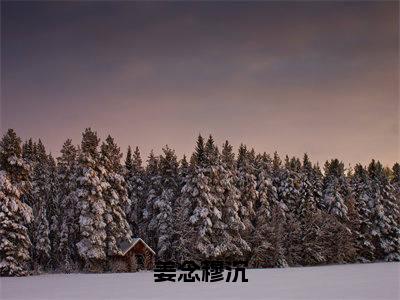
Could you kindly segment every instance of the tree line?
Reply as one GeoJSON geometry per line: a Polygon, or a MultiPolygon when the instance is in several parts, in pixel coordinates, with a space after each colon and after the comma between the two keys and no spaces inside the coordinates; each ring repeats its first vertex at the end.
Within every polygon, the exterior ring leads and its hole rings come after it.
{"type": "Polygon", "coordinates": [[[15,276],[44,272],[112,271],[107,264],[110,257],[121,254],[119,243],[139,236],[156,251],[158,260],[181,262],[187,260],[200,261],[204,260],[247,261],[251,267],[277,267],[400,260],[400,166],[397,162],[391,169],[374,160],[367,166],[358,164],[353,168],[345,168],[343,162],[333,158],[324,164],[323,170],[306,155],[301,159],[287,156],[282,160],[276,152],[271,156],[265,153],[258,153],[242,144],[236,154],[227,140],[219,149],[210,135],[208,139],[199,136],[191,158],[178,159],[173,149],[165,146],[161,155],[156,156],[152,151],[144,165],[138,148],[128,149],[124,160],[121,150],[110,135],[102,143],[94,130],[88,128],[83,132],[80,146],[74,145],[70,139],[66,140],[57,159],[48,153],[42,141],[28,140],[24,142],[10,128],[0,140],[0,275],[15,276]]]}

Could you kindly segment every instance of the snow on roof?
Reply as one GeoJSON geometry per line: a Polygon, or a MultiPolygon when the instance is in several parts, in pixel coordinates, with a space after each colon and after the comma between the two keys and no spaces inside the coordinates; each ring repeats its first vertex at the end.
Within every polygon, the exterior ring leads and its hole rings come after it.
{"type": "Polygon", "coordinates": [[[146,248],[150,250],[151,254],[152,252],[154,256],[155,254],[155,252],[145,242],[140,238],[133,238],[132,242],[128,242],[127,240],[121,241],[118,245],[122,252],[122,256],[124,256],[140,241],[144,244],[146,248]]]}

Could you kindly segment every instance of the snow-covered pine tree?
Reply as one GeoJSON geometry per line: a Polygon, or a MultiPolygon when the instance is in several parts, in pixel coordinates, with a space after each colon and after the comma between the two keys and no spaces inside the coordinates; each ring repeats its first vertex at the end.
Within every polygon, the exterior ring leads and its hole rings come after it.
{"type": "Polygon", "coordinates": [[[397,202],[400,206],[400,165],[399,163],[395,163],[392,168],[392,176],[391,183],[393,186],[395,190],[397,202]]]}
{"type": "Polygon", "coordinates": [[[145,191],[144,170],[142,166],[142,161],[139,149],[137,146],[133,154],[129,146],[125,162],[125,179],[127,183],[128,191],[128,196],[130,200],[131,204],[128,212],[127,213],[128,220],[130,223],[133,234],[137,236],[139,235],[139,224],[143,223],[143,211],[146,206],[145,195],[145,191]]]}
{"type": "Polygon", "coordinates": [[[273,204],[275,205],[278,201],[278,192],[276,188],[273,184],[272,171],[272,161],[270,157],[265,153],[261,154],[263,155],[258,155],[256,159],[256,165],[255,169],[257,181],[257,188],[258,196],[255,203],[254,207],[255,211],[255,231],[254,240],[258,240],[263,237],[257,237],[257,233],[260,232],[260,228],[264,227],[268,222],[271,216],[271,208],[273,204]]]}
{"type": "Polygon", "coordinates": [[[129,181],[130,173],[133,167],[132,152],[131,146],[128,146],[127,152],[126,154],[125,161],[123,169],[123,174],[125,181],[127,185],[127,189],[129,201],[129,205],[125,210],[126,215],[131,228],[131,231],[136,225],[137,222],[136,209],[133,213],[133,217],[131,215],[133,210],[132,207],[131,193],[130,190],[131,190],[129,181]],[[133,218],[133,222],[132,221],[133,218]]]}
{"type": "Polygon", "coordinates": [[[322,206],[323,188],[323,183],[324,175],[323,175],[320,167],[318,161],[317,163],[313,165],[313,176],[311,176],[311,181],[314,187],[314,198],[316,202],[317,208],[322,209],[321,204],[322,206]],[[314,178],[312,177],[315,176],[314,178]]]}
{"type": "Polygon", "coordinates": [[[221,156],[221,161],[225,169],[230,171],[233,173],[235,172],[236,166],[235,155],[233,152],[233,148],[228,141],[225,141],[225,142],[222,147],[221,156]]]}
{"type": "Polygon", "coordinates": [[[35,160],[34,153],[35,152],[33,140],[30,138],[29,140],[24,142],[22,146],[22,157],[28,164],[32,165],[34,160],[35,160]]]}
{"type": "Polygon", "coordinates": [[[257,156],[254,148],[250,148],[252,149],[249,151],[247,151],[248,156],[247,157],[249,162],[253,169],[254,170],[256,162],[256,156],[257,156]]]}
{"type": "Polygon", "coordinates": [[[199,136],[195,152],[192,156],[191,161],[191,166],[185,185],[182,190],[182,196],[179,200],[182,210],[187,214],[186,225],[187,231],[185,234],[184,246],[191,251],[190,258],[195,260],[214,259],[229,259],[243,257],[248,253],[250,249],[248,245],[241,236],[244,226],[238,213],[239,208],[238,197],[238,191],[235,187],[234,176],[233,170],[229,172],[229,167],[225,168],[222,160],[227,161],[227,157],[232,155],[229,151],[230,145],[226,143],[224,152],[226,157],[222,159],[211,135],[205,144],[202,136],[199,136]]]}
{"type": "Polygon", "coordinates": [[[254,209],[255,203],[258,197],[257,184],[257,179],[255,175],[254,165],[252,163],[252,158],[251,154],[247,149],[245,145],[241,144],[238,151],[237,166],[237,187],[240,192],[240,214],[242,221],[245,225],[246,228],[243,234],[246,241],[250,241],[251,235],[254,229],[255,212],[254,209]]]}
{"type": "Polygon", "coordinates": [[[48,218],[48,209],[50,205],[53,190],[51,182],[53,179],[51,178],[49,157],[46,152],[45,147],[40,138],[36,146],[36,150],[34,154],[31,197],[32,197],[32,206],[34,218],[33,231],[33,252],[32,252],[35,270],[39,272],[47,269],[51,267],[50,263],[51,245],[49,236],[50,232],[50,226],[48,218]]]}
{"type": "MultiPolygon", "coordinates": [[[[217,241],[219,241],[218,246],[220,250],[222,259],[229,260],[247,259],[251,251],[250,244],[243,238],[246,228],[240,216],[240,192],[236,186],[238,178],[235,168],[235,157],[231,146],[227,140],[223,145],[221,155],[217,162],[216,166],[212,170],[214,174],[213,179],[214,183],[213,186],[216,199],[223,199],[215,203],[221,207],[215,207],[222,212],[222,222],[217,222],[221,224],[221,228],[217,228],[217,241]]],[[[218,150],[215,154],[218,155],[218,150]]]]}
{"type": "Polygon", "coordinates": [[[300,265],[314,265],[326,262],[323,246],[323,242],[326,233],[321,229],[325,229],[324,224],[323,213],[318,209],[316,198],[320,197],[321,193],[318,174],[316,169],[312,165],[307,154],[305,153],[301,167],[298,160],[292,160],[292,167],[297,170],[299,186],[298,191],[299,192],[298,196],[299,202],[295,217],[301,229],[298,248],[300,251],[297,258],[300,265]]]}
{"type": "Polygon", "coordinates": [[[319,170],[319,166],[313,166],[307,154],[304,154],[300,177],[300,205],[298,213],[299,215],[303,215],[307,210],[315,211],[322,196],[322,175],[319,170]]]}
{"type": "Polygon", "coordinates": [[[202,166],[204,167],[206,163],[205,146],[205,144],[204,139],[200,134],[197,139],[196,144],[195,150],[190,159],[190,163],[193,168],[196,166],[202,166]]]}
{"type": "Polygon", "coordinates": [[[86,270],[93,271],[99,271],[104,269],[104,264],[106,257],[106,248],[107,250],[106,240],[107,236],[106,231],[106,225],[104,218],[107,206],[104,198],[105,194],[109,188],[109,184],[104,179],[106,175],[100,165],[98,147],[100,141],[96,133],[87,127],[83,133],[80,152],[78,158],[76,172],[76,189],[71,196],[77,198],[71,201],[77,204],[79,219],[79,230],[77,246],[78,253],[86,270]]]}
{"type": "Polygon", "coordinates": [[[290,159],[287,155],[285,159],[285,164],[284,168],[280,171],[279,185],[277,190],[278,192],[278,197],[280,202],[285,204],[288,209],[288,213],[296,214],[300,206],[301,201],[300,198],[300,172],[301,166],[299,161],[295,158],[290,159]]]}
{"type": "Polygon", "coordinates": [[[42,206],[47,206],[47,198],[49,194],[49,188],[48,181],[49,183],[48,165],[48,156],[44,145],[40,139],[34,145],[34,152],[32,164],[32,174],[31,178],[32,184],[32,189],[31,193],[32,197],[32,207],[34,215],[37,215],[42,206]]]}
{"type": "Polygon", "coordinates": [[[357,253],[357,261],[366,262],[374,261],[375,257],[374,256],[375,248],[373,244],[372,231],[373,233],[373,224],[372,222],[373,216],[372,212],[374,207],[373,193],[370,179],[367,171],[361,164],[357,164],[354,169],[354,173],[351,179],[351,184],[354,198],[355,208],[358,214],[357,219],[352,218],[351,221],[354,226],[352,226],[353,235],[355,235],[355,245],[357,253]]]}
{"type": "Polygon", "coordinates": [[[215,150],[210,151],[211,153],[206,153],[206,149],[204,140],[200,134],[197,140],[196,149],[191,158],[191,168],[185,185],[182,189],[182,195],[180,201],[185,206],[190,206],[187,210],[187,221],[186,219],[187,232],[185,236],[182,240],[182,247],[187,249],[187,253],[190,253],[190,257],[185,257],[194,260],[200,260],[215,258],[215,248],[213,236],[213,225],[212,220],[214,214],[219,212],[213,210],[214,202],[211,186],[211,180],[209,173],[211,165],[209,161],[214,159],[209,155],[215,150]]]}
{"type": "Polygon", "coordinates": [[[294,256],[300,251],[292,247],[298,243],[292,244],[290,243],[293,242],[292,236],[300,236],[299,231],[299,227],[297,223],[292,223],[293,217],[289,214],[285,214],[285,212],[280,205],[273,205],[271,208],[271,216],[268,220],[268,223],[264,226],[258,228],[257,236],[263,237],[258,242],[258,244],[254,246],[249,264],[252,267],[262,268],[265,267],[287,267],[295,262],[289,260],[294,256]],[[287,254],[290,253],[291,257],[287,254]]]}
{"type": "Polygon", "coordinates": [[[29,271],[29,267],[30,255],[29,251],[31,244],[29,237],[27,225],[31,222],[32,216],[32,212],[31,208],[20,200],[22,192],[12,184],[6,171],[0,170],[0,177],[0,250],[0,276],[20,276],[27,275],[29,271]]]}
{"type": "Polygon", "coordinates": [[[346,177],[344,173],[344,164],[337,159],[334,159],[325,163],[325,175],[323,185],[323,196],[321,200],[321,207],[326,211],[331,214],[336,216],[342,221],[347,221],[347,210],[346,201],[350,196],[350,188],[346,177]]]}
{"type": "Polygon", "coordinates": [[[47,160],[48,164],[49,184],[49,198],[47,210],[47,217],[49,224],[49,236],[51,247],[51,251],[50,256],[51,260],[50,263],[52,268],[58,267],[58,245],[59,247],[61,237],[60,232],[62,218],[61,209],[61,205],[60,200],[58,196],[57,168],[56,161],[50,153],[47,160]]]}
{"type": "Polygon", "coordinates": [[[256,215],[255,218],[255,229],[251,241],[252,255],[250,258],[250,265],[253,267],[257,267],[266,266],[267,255],[271,253],[272,246],[267,239],[270,237],[271,229],[270,225],[272,214],[272,205],[276,205],[278,201],[278,196],[276,187],[273,184],[272,171],[273,167],[271,158],[265,153],[258,155],[256,159],[255,170],[256,168],[257,185],[258,197],[254,206],[256,215]]]}
{"type": "Polygon", "coordinates": [[[190,214],[191,204],[188,199],[182,196],[182,190],[188,181],[189,176],[191,173],[191,168],[188,163],[185,154],[180,162],[178,171],[179,185],[179,194],[180,196],[176,199],[174,208],[173,209],[174,220],[173,225],[173,242],[172,246],[173,250],[173,256],[172,260],[178,263],[182,263],[183,261],[188,260],[191,255],[189,250],[186,246],[187,236],[191,236],[194,232],[189,232],[189,227],[187,226],[190,214]]]}
{"type": "Polygon", "coordinates": [[[156,248],[157,244],[157,233],[150,227],[150,223],[154,216],[153,208],[156,200],[162,192],[161,179],[159,168],[159,158],[154,155],[153,150],[151,150],[147,162],[145,173],[145,181],[146,189],[145,194],[146,202],[142,214],[143,218],[141,223],[139,223],[139,233],[141,237],[145,239],[148,244],[154,249],[156,248]]]}
{"type": "Polygon", "coordinates": [[[45,206],[41,206],[36,214],[35,219],[35,223],[34,234],[33,238],[34,244],[33,258],[34,262],[34,268],[36,272],[40,272],[48,270],[51,266],[50,265],[51,243],[49,238],[50,228],[47,216],[47,210],[45,206]]]}
{"type": "Polygon", "coordinates": [[[368,172],[370,177],[374,200],[375,201],[373,211],[373,221],[374,227],[373,234],[375,242],[376,255],[377,259],[383,259],[387,261],[400,261],[400,225],[398,222],[400,215],[400,210],[395,197],[395,193],[392,185],[390,184],[389,179],[385,173],[383,167],[379,161],[372,160],[368,167],[368,172]]]}
{"type": "Polygon", "coordinates": [[[341,263],[354,261],[355,256],[355,245],[354,236],[351,230],[354,226],[350,221],[349,217],[353,217],[357,214],[354,209],[349,213],[349,206],[355,206],[351,203],[352,197],[351,189],[348,178],[345,175],[344,164],[337,159],[326,162],[324,167],[325,171],[325,176],[323,180],[323,194],[320,202],[318,206],[325,212],[334,217],[332,218],[324,217],[329,223],[325,232],[325,244],[324,249],[326,254],[327,262],[332,263],[341,263]]]}
{"type": "Polygon", "coordinates": [[[125,159],[125,172],[127,172],[132,169],[133,165],[132,152],[131,146],[128,146],[128,147],[125,159]]]}
{"type": "Polygon", "coordinates": [[[28,232],[28,226],[32,219],[32,211],[30,207],[21,201],[23,195],[27,193],[30,187],[29,182],[29,165],[22,159],[21,140],[12,129],[9,129],[0,142],[0,276],[20,276],[27,275],[29,271],[30,251],[31,244],[28,232]]]}
{"type": "Polygon", "coordinates": [[[272,166],[272,170],[275,178],[277,178],[276,181],[280,180],[279,179],[279,173],[282,166],[282,162],[276,150],[273,155],[272,166]]]}
{"type": "Polygon", "coordinates": [[[281,202],[285,203],[289,210],[284,214],[285,218],[282,220],[286,233],[283,238],[286,250],[285,259],[289,265],[313,265],[325,262],[327,258],[324,254],[324,223],[323,213],[318,209],[316,204],[315,195],[318,195],[312,182],[316,180],[317,175],[309,160],[308,155],[305,155],[302,164],[299,159],[294,157],[290,159],[286,156],[284,169],[281,173],[281,182],[278,190],[281,202]]]}
{"type": "MultiPolygon", "coordinates": [[[[175,201],[179,196],[178,162],[174,151],[167,146],[163,148],[163,154],[159,158],[158,170],[160,179],[160,189],[156,189],[158,192],[152,200],[152,217],[149,223],[149,230],[155,233],[156,237],[156,245],[157,257],[161,260],[168,261],[172,259],[173,255],[172,245],[174,232],[173,231],[173,210],[175,206],[175,201]]],[[[158,179],[155,180],[158,184],[158,179]]]]}
{"type": "Polygon", "coordinates": [[[60,207],[60,239],[59,244],[56,248],[58,265],[63,271],[68,272],[78,269],[77,263],[79,260],[76,245],[78,241],[79,227],[79,212],[77,208],[78,203],[76,202],[78,199],[73,191],[75,191],[77,182],[75,177],[77,164],[77,150],[69,138],[63,145],[61,151],[61,156],[57,158],[57,197],[60,207]]]}
{"type": "MultiPolygon", "coordinates": [[[[31,195],[32,191],[32,181],[33,170],[35,163],[36,158],[35,155],[37,146],[35,142],[34,143],[31,137],[29,140],[24,142],[22,146],[22,158],[28,166],[28,175],[30,188],[28,190],[27,188],[27,193],[24,193],[21,200],[32,208],[34,207],[35,201],[31,195]]],[[[33,231],[34,223],[32,218],[32,221],[28,228],[30,236],[31,237],[33,237],[33,231]]]]}
{"type": "Polygon", "coordinates": [[[127,186],[124,178],[122,174],[123,169],[121,163],[122,153],[112,137],[108,135],[105,141],[101,146],[101,154],[100,158],[101,166],[101,172],[108,184],[108,188],[103,192],[103,196],[106,206],[104,217],[106,235],[107,255],[110,256],[121,254],[121,250],[119,247],[119,243],[123,241],[132,241],[132,233],[125,212],[130,205],[130,201],[128,197],[127,186]]]}
{"type": "Polygon", "coordinates": [[[178,172],[180,185],[180,189],[185,185],[186,181],[186,179],[190,171],[190,167],[185,154],[183,157],[180,162],[178,172]]]}
{"type": "Polygon", "coordinates": [[[8,177],[12,184],[18,185],[18,189],[19,187],[23,193],[27,193],[31,189],[30,178],[30,167],[27,163],[22,157],[21,139],[18,137],[13,129],[9,129],[3,137],[0,143],[0,164],[1,170],[6,171],[8,177]]]}
{"type": "MultiPolygon", "coordinates": [[[[272,163],[272,171],[271,176],[272,182],[277,192],[277,195],[276,204],[279,210],[281,210],[281,213],[276,213],[276,215],[278,215],[285,216],[285,215],[289,210],[286,204],[282,201],[281,197],[279,197],[278,192],[281,186],[281,179],[284,175],[285,171],[285,167],[282,164],[282,162],[277,152],[275,151],[273,156],[272,163]]],[[[272,200],[271,204],[274,204],[272,199],[270,200],[272,200]]]]}

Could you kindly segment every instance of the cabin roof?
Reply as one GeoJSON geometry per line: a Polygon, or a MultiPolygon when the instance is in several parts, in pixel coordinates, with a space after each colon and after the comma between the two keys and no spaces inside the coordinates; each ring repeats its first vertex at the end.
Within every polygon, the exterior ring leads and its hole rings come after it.
{"type": "Polygon", "coordinates": [[[122,256],[125,256],[137,243],[142,242],[145,247],[154,255],[156,255],[155,254],[154,250],[149,247],[141,238],[133,238],[131,243],[130,241],[124,240],[118,243],[118,246],[122,252],[122,256]]]}

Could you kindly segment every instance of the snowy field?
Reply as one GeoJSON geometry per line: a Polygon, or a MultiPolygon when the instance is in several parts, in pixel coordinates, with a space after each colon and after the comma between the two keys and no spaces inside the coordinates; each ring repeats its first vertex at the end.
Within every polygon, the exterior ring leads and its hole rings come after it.
{"type": "Polygon", "coordinates": [[[257,299],[396,299],[400,299],[400,263],[378,263],[374,264],[326,266],[316,267],[279,269],[247,270],[246,275],[249,280],[249,283],[185,283],[181,282],[171,283],[154,283],[153,272],[146,272],[122,274],[106,274],[96,275],[92,274],[50,275],[36,276],[21,278],[0,278],[0,299],[113,299],[257,299]]]}

